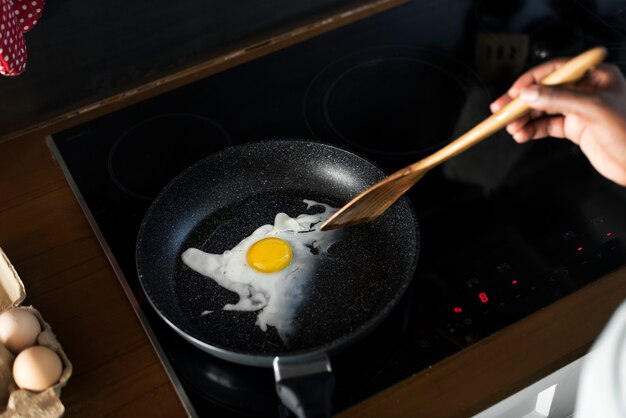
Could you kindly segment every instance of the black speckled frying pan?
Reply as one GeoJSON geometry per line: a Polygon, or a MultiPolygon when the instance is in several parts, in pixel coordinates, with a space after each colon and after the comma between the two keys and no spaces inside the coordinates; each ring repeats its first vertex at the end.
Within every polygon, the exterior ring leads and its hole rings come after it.
{"type": "Polygon", "coordinates": [[[325,401],[317,398],[311,384],[319,381],[318,389],[332,387],[324,376],[331,370],[327,355],[357,340],[378,325],[397,303],[410,283],[416,266],[418,250],[418,230],[416,218],[407,198],[403,198],[374,223],[344,229],[339,241],[330,248],[328,257],[321,257],[305,288],[305,296],[296,313],[293,333],[285,343],[272,326],[265,332],[255,325],[258,312],[224,311],[224,305],[238,302],[238,296],[185,266],[181,260],[181,253],[191,246],[217,255],[232,248],[261,225],[272,224],[277,213],[284,212],[291,216],[319,211],[319,207],[306,208],[305,198],[339,207],[360,192],[385,177],[385,173],[368,161],[352,153],[336,147],[315,142],[295,140],[272,140],[233,147],[208,157],[183,172],[166,187],[153,202],[142,223],[137,244],[136,255],[139,279],[150,302],[167,323],[194,345],[218,357],[241,364],[257,366],[274,366],[279,393],[284,402],[287,391],[297,397],[288,407],[304,417],[319,413],[325,401]],[[303,375],[305,398],[297,398],[303,375]]]}

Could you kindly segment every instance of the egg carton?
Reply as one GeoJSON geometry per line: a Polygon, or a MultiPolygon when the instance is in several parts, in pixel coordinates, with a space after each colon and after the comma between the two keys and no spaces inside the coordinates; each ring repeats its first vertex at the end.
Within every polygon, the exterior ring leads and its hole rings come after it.
{"type": "Polygon", "coordinates": [[[16,307],[20,307],[29,311],[39,320],[42,330],[37,339],[37,344],[48,347],[58,354],[63,364],[63,370],[59,382],[42,392],[33,392],[21,389],[15,384],[12,374],[12,365],[15,357],[7,348],[0,344],[0,418],[56,418],[62,416],[65,410],[64,406],[60,400],[61,390],[67,383],[72,373],[72,365],[52,331],[51,327],[43,318],[39,311],[31,306],[20,306],[26,295],[23,283],[7,256],[0,247],[0,313],[16,307]]]}

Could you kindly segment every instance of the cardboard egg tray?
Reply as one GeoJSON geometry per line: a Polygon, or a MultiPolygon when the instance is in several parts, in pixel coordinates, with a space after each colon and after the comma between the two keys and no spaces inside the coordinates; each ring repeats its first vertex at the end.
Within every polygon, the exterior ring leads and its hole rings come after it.
{"type": "Polygon", "coordinates": [[[42,392],[32,392],[18,388],[12,377],[12,367],[15,356],[5,347],[0,343],[0,418],[15,418],[19,417],[28,418],[54,418],[62,416],[65,409],[60,400],[61,389],[65,386],[72,372],[72,365],[52,331],[50,326],[36,309],[31,306],[24,307],[20,306],[26,295],[23,283],[4,252],[0,249],[0,313],[19,306],[30,311],[39,320],[42,330],[37,339],[37,344],[48,347],[56,352],[61,358],[63,365],[63,370],[59,382],[53,386],[42,392]]]}

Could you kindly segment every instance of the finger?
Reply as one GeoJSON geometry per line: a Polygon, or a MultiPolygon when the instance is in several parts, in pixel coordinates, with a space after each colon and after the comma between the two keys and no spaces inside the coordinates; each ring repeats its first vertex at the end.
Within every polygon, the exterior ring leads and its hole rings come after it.
{"type": "Polygon", "coordinates": [[[590,91],[604,90],[614,85],[623,76],[618,67],[612,64],[608,64],[602,63],[596,68],[590,71],[580,80],[572,85],[575,90],[590,91]]]}
{"type": "Polygon", "coordinates": [[[559,87],[535,85],[522,90],[520,94],[520,99],[533,109],[543,111],[552,114],[575,114],[581,116],[586,116],[597,113],[601,109],[601,104],[598,100],[597,95],[587,93],[559,87]]]}
{"type": "MultiPolygon", "coordinates": [[[[499,111],[507,105],[513,100],[506,94],[505,94],[490,104],[490,110],[494,113],[499,111]]],[[[544,112],[537,110],[532,109],[529,113],[531,119],[535,119],[535,118],[543,116],[544,112]]]]}
{"type": "Polygon", "coordinates": [[[512,99],[508,94],[504,94],[490,104],[490,110],[494,113],[495,113],[512,101],[512,99]]]}
{"type": "Polygon", "coordinates": [[[554,71],[566,62],[566,59],[555,59],[542,64],[535,67],[520,76],[512,85],[508,91],[509,95],[514,98],[518,97],[521,90],[526,87],[537,84],[545,77],[554,71]]]}
{"type": "Polygon", "coordinates": [[[553,116],[536,120],[529,123],[512,136],[516,142],[521,143],[534,139],[538,139],[548,137],[561,138],[565,138],[564,125],[565,118],[562,116],[553,116]]]}
{"type": "Polygon", "coordinates": [[[509,134],[513,135],[515,134],[523,128],[530,120],[530,116],[526,115],[515,121],[511,123],[506,126],[506,130],[509,134]]]}
{"type": "Polygon", "coordinates": [[[588,77],[597,87],[602,88],[606,88],[610,86],[618,80],[618,79],[623,78],[623,74],[617,66],[613,64],[602,63],[596,68],[588,73],[588,77]]]}
{"type": "Polygon", "coordinates": [[[568,60],[564,59],[555,59],[537,66],[523,74],[512,84],[507,93],[504,94],[490,104],[490,110],[494,113],[500,110],[515,98],[519,97],[519,91],[523,88],[535,84],[558,68],[568,60]]]}

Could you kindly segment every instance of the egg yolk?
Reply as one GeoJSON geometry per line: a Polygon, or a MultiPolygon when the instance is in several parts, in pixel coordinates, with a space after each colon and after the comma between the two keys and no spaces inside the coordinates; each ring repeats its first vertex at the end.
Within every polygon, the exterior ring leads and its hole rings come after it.
{"type": "Polygon", "coordinates": [[[250,266],[259,272],[268,273],[276,272],[281,270],[288,266],[293,257],[293,252],[289,244],[285,241],[279,238],[270,237],[259,240],[250,247],[247,253],[247,261],[250,266]]]}

